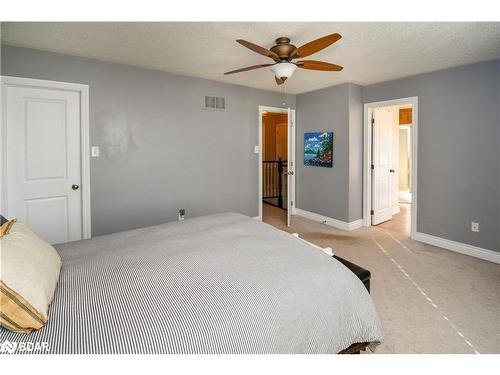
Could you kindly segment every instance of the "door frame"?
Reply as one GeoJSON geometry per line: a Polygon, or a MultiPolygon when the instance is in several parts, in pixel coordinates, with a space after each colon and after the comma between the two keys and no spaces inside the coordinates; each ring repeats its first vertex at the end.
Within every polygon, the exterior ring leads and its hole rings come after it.
{"type": "Polygon", "coordinates": [[[77,92],[80,97],[80,117],[81,169],[82,214],[82,238],[86,239],[91,237],[91,215],[90,186],[90,151],[89,128],[89,86],[82,84],[26,78],[10,76],[0,76],[0,85],[1,83],[0,98],[3,116],[0,117],[0,144],[3,150],[0,154],[0,174],[2,182],[0,185],[0,204],[2,212],[7,212],[7,193],[5,184],[6,178],[6,138],[5,134],[6,130],[6,91],[9,86],[51,89],[77,92]]]}
{"type": "MultiPolygon", "coordinates": [[[[258,108],[259,121],[258,122],[258,135],[259,139],[258,148],[258,180],[259,188],[258,186],[259,195],[258,212],[259,210],[258,218],[261,222],[263,219],[263,204],[262,200],[263,194],[263,188],[262,184],[263,180],[262,171],[262,166],[263,156],[262,147],[263,129],[262,118],[263,112],[285,113],[288,114],[288,108],[276,107],[259,105],[258,108]]],[[[295,202],[295,186],[293,186],[291,197],[290,197],[293,202],[295,202]]],[[[295,156],[295,150],[296,146],[295,143],[289,142],[293,149],[291,154],[295,156]]],[[[296,127],[292,123],[292,131],[295,131],[296,127]]],[[[290,214],[294,213],[292,205],[290,214]]],[[[295,160],[287,162],[292,162],[295,167],[295,160]]],[[[291,108],[291,112],[296,110],[291,108]]],[[[291,123],[289,118],[287,123],[291,123]]],[[[291,132],[289,132],[287,128],[287,135],[291,132]]],[[[293,179],[295,185],[295,175],[293,179]]]]}
{"type": "Polygon", "coordinates": [[[411,172],[410,172],[412,184],[411,221],[411,238],[414,239],[417,229],[417,179],[418,145],[418,96],[376,102],[364,103],[364,109],[363,132],[363,226],[367,227],[371,226],[371,216],[370,212],[372,204],[372,179],[371,175],[372,135],[371,121],[373,110],[380,107],[398,106],[408,104],[412,105],[411,147],[411,172]]]}

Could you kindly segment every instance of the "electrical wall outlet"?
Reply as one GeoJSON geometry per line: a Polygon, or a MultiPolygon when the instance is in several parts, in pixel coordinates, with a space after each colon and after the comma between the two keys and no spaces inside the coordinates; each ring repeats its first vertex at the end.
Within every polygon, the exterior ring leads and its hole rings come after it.
{"type": "Polygon", "coordinates": [[[184,220],[185,216],[185,210],[186,209],[182,208],[180,210],[179,208],[178,216],[178,220],[180,221],[184,220]]]}
{"type": "Polygon", "coordinates": [[[94,157],[99,157],[100,153],[99,146],[92,146],[91,149],[91,156],[94,157]]]}
{"type": "Polygon", "coordinates": [[[471,231],[473,232],[477,232],[481,231],[479,229],[479,223],[477,222],[471,222],[471,231]]]}

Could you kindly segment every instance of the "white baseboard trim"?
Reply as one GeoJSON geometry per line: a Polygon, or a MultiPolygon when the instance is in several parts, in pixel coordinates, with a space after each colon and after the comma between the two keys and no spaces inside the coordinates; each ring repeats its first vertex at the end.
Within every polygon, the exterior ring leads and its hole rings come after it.
{"type": "Polygon", "coordinates": [[[346,222],[311,212],[297,208],[294,209],[294,214],[298,215],[323,224],[328,225],[335,228],[347,231],[351,231],[362,227],[362,219],[357,220],[352,222],[346,222]]]}
{"type": "Polygon", "coordinates": [[[416,232],[413,237],[414,240],[418,241],[435,246],[466,255],[489,261],[500,264],[500,253],[491,250],[485,249],[471,245],[461,243],[427,234],[416,232]]]}
{"type": "Polygon", "coordinates": [[[392,209],[392,215],[394,215],[400,213],[400,207],[398,203],[397,205],[393,206],[392,209]]]}

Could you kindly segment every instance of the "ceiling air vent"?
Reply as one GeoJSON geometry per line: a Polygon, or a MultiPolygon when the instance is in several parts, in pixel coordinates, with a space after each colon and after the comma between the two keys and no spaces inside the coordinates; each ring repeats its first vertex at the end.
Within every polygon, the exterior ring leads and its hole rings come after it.
{"type": "Polygon", "coordinates": [[[206,96],[205,97],[205,109],[221,110],[225,110],[225,99],[224,97],[206,96]]]}

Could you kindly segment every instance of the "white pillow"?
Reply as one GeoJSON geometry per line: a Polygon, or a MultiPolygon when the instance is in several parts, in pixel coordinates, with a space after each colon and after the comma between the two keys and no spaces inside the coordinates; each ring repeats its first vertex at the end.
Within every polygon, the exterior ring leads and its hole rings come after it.
{"type": "Polygon", "coordinates": [[[54,247],[44,241],[20,222],[16,222],[7,234],[0,239],[0,280],[1,284],[0,303],[0,324],[10,330],[22,332],[30,332],[35,329],[40,329],[47,322],[48,308],[53,299],[54,293],[59,277],[61,262],[60,258],[54,247]]]}

